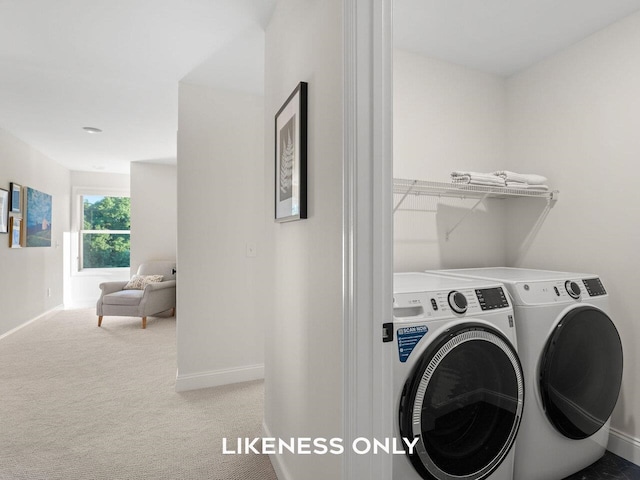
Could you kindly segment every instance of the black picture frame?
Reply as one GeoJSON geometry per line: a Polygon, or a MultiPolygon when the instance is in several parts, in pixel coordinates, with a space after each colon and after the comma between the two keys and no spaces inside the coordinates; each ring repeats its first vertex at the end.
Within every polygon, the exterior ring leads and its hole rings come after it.
{"type": "Polygon", "coordinates": [[[308,83],[300,82],[293,91],[275,115],[275,222],[285,222],[307,218],[307,115],[308,83]]]}
{"type": "Polygon", "coordinates": [[[22,195],[22,186],[16,183],[10,182],[10,212],[13,213],[17,213],[17,214],[21,213],[22,195]]]}

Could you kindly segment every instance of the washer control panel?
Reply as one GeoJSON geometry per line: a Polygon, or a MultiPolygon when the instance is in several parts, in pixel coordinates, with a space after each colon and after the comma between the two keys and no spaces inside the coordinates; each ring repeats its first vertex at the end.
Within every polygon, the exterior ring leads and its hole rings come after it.
{"type": "Polygon", "coordinates": [[[493,288],[448,290],[430,292],[400,293],[394,295],[393,312],[394,316],[397,320],[427,318],[442,318],[454,316],[465,316],[502,308],[512,308],[502,287],[491,287],[493,288]]]}

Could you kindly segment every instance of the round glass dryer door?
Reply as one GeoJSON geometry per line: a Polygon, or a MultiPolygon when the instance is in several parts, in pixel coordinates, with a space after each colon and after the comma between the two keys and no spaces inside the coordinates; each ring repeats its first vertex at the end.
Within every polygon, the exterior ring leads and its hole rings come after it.
{"type": "Polygon", "coordinates": [[[562,318],[548,340],[541,360],[539,385],[544,408],[548,419],[559,432],[571,439],[583,439],[592,435],[602,428],[611,415],[617,401],[621,385],[623,365],[623,353],[619,335],[611,319],[602,311],[594,307],[586,306],[572,309],[562,318]]]}
{"type": "Polygon", "coordinates": [[[418,439],[413,454],[407,454],[416,471],[425,479],[438,480],[462,479],[475,480],[486,478],[499,466],[511,449],[519,427],[524,399],[523,374],[516,352],[506,338],[498,331],[483,325],[463,324],[441,336],[425,350],[404,387],[399,411],[400,435],[411,441],[418,439]]]}

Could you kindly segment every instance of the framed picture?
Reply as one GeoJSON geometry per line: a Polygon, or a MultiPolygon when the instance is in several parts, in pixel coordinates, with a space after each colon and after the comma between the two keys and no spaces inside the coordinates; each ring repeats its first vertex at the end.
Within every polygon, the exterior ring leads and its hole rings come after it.
{"type": "Polygon", "coordinates": [[[52,235],[52,196],[29,187],[25,187],[26,213],[25,211],[26,225],[26,229],[24,241],[24,246],[29,247],[50,247],[52,235]]]}
{"type": "Polygon", "coordinates": [[[10,248],[21,248],[23,238],[22,237],[22,218],[12,216],[10,219],[10,229],[9,244],[10,248]]]}
{"type": "Polygon", "coordinates": [[[2,189],[0,189],[0,233],[7,233],[9,228],[8,221],[9,223],[8,211],[9,213],[9,191],[2,189]]]}
{"type": "Polygon", "coordinates": [[[10,183],[10,211],[13,213],[21,213],[21,209],[22,189],[21,185],[14,183],[10,183]]]}
{"type": "Polygon", "coordinates": [[[275,221],[282,222],[307,218],[307,82],[300,82],[277,113],[275,119],[275,221]]]}

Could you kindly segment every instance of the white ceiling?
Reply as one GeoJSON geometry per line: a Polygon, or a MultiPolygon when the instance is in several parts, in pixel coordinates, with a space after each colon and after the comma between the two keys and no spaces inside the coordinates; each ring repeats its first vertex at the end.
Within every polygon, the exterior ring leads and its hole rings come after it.
{"type": "MultiPolygon", "coordinates": [[[[0,0],[0,126],[69,169],[128,173],[131,160],[175,163],[178,104],[178,81],[259,93],[263,87],[264,29],[277,0],[0,0]],[[103,134],[91,135],[81,130],[85,125],[103,129],[103,134]]],[[[579,40],[640,8],[640,0],[394,0],[394,42],[399,47],[501,75],[509,75],[579,40]]]]}
{"type": "Polygon", "coordinates": [[[509,76],[581,40],[614,22],[640,9],[640,0],[394,0],[394,45],[400,48],[502,76],[509,76]]]}
{"type": "Polygon", "coordinates": [[[129,162],[146,160],[175,163],[178,104],[178,82],[182,80],[217,87],[260,92],[263,84],[263,28],[271,14],[276,0],[0,0],[0,126],[71,170],[92,170],[129,173],[129,162]],[[81,129],[85,126],[99,127],[104,133],[91,135],[81,129]]]}

